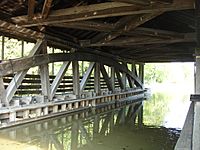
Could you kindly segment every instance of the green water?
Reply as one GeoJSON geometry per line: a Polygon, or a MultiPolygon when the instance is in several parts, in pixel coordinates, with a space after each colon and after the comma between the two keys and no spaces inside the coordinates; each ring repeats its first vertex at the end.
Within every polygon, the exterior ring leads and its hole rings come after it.
{"type": "Polygon", "coordinates": [[[54,150],[127,150],[171,150],[173,149],[178,138],[187,112],[188,101],[188,97],[183,95],[177,97],[173,94],[167,94],[162,92],[153,93],[151,100],[146,101],[144,102],[143,115],[139,120],[133,113],[128,115],[128,111],[132,107],[136,105],[132,104],[116,109],[105,111],[104,107],[95,112],[103,112],[101,113],[95,114],[91,112],[82,112],[78,114],[74,114],[73,116],[63,116],[49,120],[46,120],[3,130],[0,131],[0,149],[5,150],[54,150]],[[180,109],[174,106],[177,102],[180,106],[180,109]],[[181,114],[182,118],[178,115],[181,114]]]}

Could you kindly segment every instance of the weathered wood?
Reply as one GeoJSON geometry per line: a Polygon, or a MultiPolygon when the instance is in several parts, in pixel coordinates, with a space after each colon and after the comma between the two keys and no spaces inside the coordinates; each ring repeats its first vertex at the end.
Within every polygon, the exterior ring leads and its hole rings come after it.
{"type": "Polygon", "coordinates": [[[100,55],[84,53],[85,52],[76,52],[74,53],[65,53],[67,54],[59,53],[53,54],[39,55],[31,57],[24,58],[15,60],[12,60],[12,64],[11,66],[10,62],[4,62],[0,64],[0,76],[4,76],[10,74],[14,71],[14,72],[28,69],[32,67],[38,66],[43,64],[56,62],[69,61],[79,60],[80,61],[85,61],[98,62],[102,63],[106,65],[115,67],[117,69],[122,72],[126,72],[129,76],[135,80],[137,84],[142,86],[141,82],[139,80],[136,76],[132,74],[130,70],[129,70],[123,65],[118,63],[115,59],[111,59],[108,57],[104,57],[100,55]]]}
{"type": "Polygon", "coordinates": [[[1,60],[4,60],[4,56],[5,46],[5,36],[2,36],[2,47],[1,56],[1,60]]]}
{"type": "MultiPolygon", "coordinates": [[[[48,63],[43,63],[45,64],[39,65],[40,75],[41,83],[42,91],[42,95],[46,96],[49,100],[50,98],[50,88],[49,73],[49,68],[48,63]]],[[[47,42],[45,41],[43,41],[43,45],[42,45],[43,47],[41,52],[42,54],[46,54],[47,52],[47,42]]]]}
{"type": "Polygon", "coordinates": [[[79,69],[79,65],[77,60],[73,61],[72,60],[72,64],[73,76],[73,92],[78,98],[80,95],[80,80],[79,82],[80,78],[79,69]]]}
{"type": "Polygon", "coordinates": [[[82,46],[87,47],[106,46],[122,46],[120,47],[127,46],[145,45],[152,44],[169,44],[178,43],[191,42],[195,42],[196,40],[195,34],[193,33],[187,33],[183,34],[183,37],[177,38],[163,38],[159,37],[145,36],[144,35],[132,37],[122,37],[115,40],[113,40],[108,42],[104,42],[90,43],[94,41],[90,41],[82,43],[81,44],[82,46]]]}
{"type": "Polygon", "coordinates": [[[133,4],[135,4],[138,5],[136,4],[143,5],[149,5],[150,3],[150,1],[148,0],[114,0],[112,1],[121,2],[133,4]]]}
{"type": "Polygon", "coordinates": [[[121,89],[125,89],[125,86],[123,80],[122,82],[122,78],[120,74],[119,70],[115,70],[116,72],[115,71],[119,84],[121,89]]]}
{"type": "Polygon", "coordinates": [[[6,91],[4,85],[3,79],[4,78],[0,77],[0,100],[1,104],[6,104],[4,105],[8,106],[8,104],[6,100],[6,91]]]}
{"type": "MultiPolygon", "coordinates": [[[[17,89],[20,85],[25,76],[28,71],[28,69],[31,67],[27,67],[29,68],[23,69],[18,71],[17,72],[12,80],[6,89],[6,100],[8,104],[12,98],[17,90],[17,89]]],[[[41,40],[39,40],[35,45],[31,51],[28,56],[31,57],[32,57],[36,54],[39,53],[42,47],[43,41],[41,40]]],[[[9,68],[11,69],[9,74],[12,74],[17,71],[14,69],[15,67],[11,60],[10,62],[9,60],[10,66],[9,68]]],[[[21,67],[22,64],[17,64],[19,65],[18,67],[21,67]]],[[[6,65],[5,68],[6,69],[8,69],[6,65]]],[[[29,64],[25,64],[23,65],[27,65],[29,64]]],[[[0,71],[2,70],[1,68],[0,71]]]]}
{"type": "Polygon", "coordinates": [[[60,69],[56,76],[56,77],[51,85],[51,87],[50,100],[52,100],[55,94],[57,89],[59,86],[59,85],[61,82],[63,78],[64,77],[67,70],[70,64],[70,62],[66,61],[68,62],[63,62],[63,64],[60,69]]]}
{"type": "Polygon", "coordinates": [[[100,85],[100,64],[99,63],[95,63],[94,76],[94,90],[97,95],[100,95],[101,88],[100,85]]]}
{"type": "Polygon", "coordinates": [[[42,14],[41,15],[42,19],[46,19],[48,17],[50,10],[52,2],[52,0],[45,0],[43,7],[42,14]]]}
{"type": "Polygon", "coordinates": [[[90,64],[88,68],[88,69],[83,76],[83,77],[80,84],[80,91],[82,92],[84,89],[88,80],[89,79],[93,69],[95,65],[95,62],[90,62],[90,64]]]}
{"type": "Polygon", "coordinates": [[[97,4],[93,4],[88,6],[81,6],[73,8],[64,9],[62,10],[52,11],[49,15],[49,17],[45,20],[39,20],[33,21],[35,20],[29,21],[27,20],[27,16],[21,16],[13,18],[12,19],[14,22],[25,26],[28,27],[32,26],[45,25],[63,22],[68,22],[75,21],[92,19],[119,16],[128,15],[141,14],[148,13],[171,11],[175,10],[192,9],[194,8],[194,1],[192,0],[187,0],[183,1],[177,0],[173,0],[175,1],[171,4],[159,4],[161,5],[156,4],[151,6],[143,7],[138,7],[132,4],[114,2],[110,2],[97,4]]]}
{"type": "Polygon", "coordinates": [[[32,20],[34,16],[35,4],[36,3],[35,0],[28,0],[28,14],[27,12],[28,16],[28,20],[32,20]]]}
{"type": "Polygon", "coordinates": [[[100,42],[104,43],[108,41],[110,41],[116,38],[125,32],[129,32],[129,31],[134,29],[135,28],[148,21],[158,16],[164,12],[158,12],[154,13],[147,14],[136,16],[132,16],[124,17],[117,22],[116,24],[116,28],[117,32],[112,32],[104,38],[104,40],[100,42]]]}
{"type": "Polygon", "coordinates": [[[114,90],[111,83],[110,79],[106,71],[105,67],[101,64],[100,67],[101,72],[106,83],[109,91],[114,91],[114,90]]]}
{"type": "Polygon", "coordinates": [[[139,64],[139,77],[142,83],[144,82],[144,64],[139,64]]]}
{"type": "Polygon", "coordinates": [[[111,76],[110,80],[111,80],[112,87],[115,91],[115,68],[113,67],[111,67],[111,76]]]}

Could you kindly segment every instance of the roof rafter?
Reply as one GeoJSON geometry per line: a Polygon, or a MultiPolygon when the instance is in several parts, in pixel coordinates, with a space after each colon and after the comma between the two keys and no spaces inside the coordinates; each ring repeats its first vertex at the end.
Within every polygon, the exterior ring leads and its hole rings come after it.
{"type": "Polygon", "coordinates": [[[82,6],[64,9],[53,11],[49,14],[48,18],[44,20],[37,18],[39,19],[28,21],[27,16],[21,16],[12,18],[13,21],[18,24],[22,25],[26,27],[44,25],[54,24],[64,22],[69,22],[76,21],[93,19],[97,18],[101,18],[119,16],[132,15],[148,13],[162,12],[169,11],[178,10],[189,9],[193,9],[194,7],[194,0],[183,0],[185,1],[177,0],[173,0],[175,1],[171,4],[158,4],[156,3],[149,6],[138,6],[131,4],[115,2],[107,2],[98,4],[94,4],[86,6],[82,6]]]}

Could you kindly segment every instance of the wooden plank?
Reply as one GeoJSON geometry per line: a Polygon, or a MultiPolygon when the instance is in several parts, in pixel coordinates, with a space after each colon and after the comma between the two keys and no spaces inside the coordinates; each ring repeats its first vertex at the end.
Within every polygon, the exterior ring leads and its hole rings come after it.
{"type": "Polygon", "coordinates": [[[55,94],[57,89],[59,86],[59,85],[62,81],[63,77],[64,77],[67,70],[71,62],[70,62],[66,61],[68,62],[63,62],[63,64],[60,69],[55,78],[52,84],[51,83],[51,87],[50,100],[52,100],[55,94]]]}
{"type": "Polygon", "coordinates": [[[90,62],[90,64],[87,71],[86,72],[83,76],[83,77],[80,84],[80,91],[82,92],[84,89],[88,80],[89,79],[93,69],[95,65],[95,62],[90,62]]]}
{"type": "Polygon", "coordinates": [[[28,14],[27,12],[28,16],[28,20],[32,20],[34,16],[35,6],[36,3],[35,0],[28,0],[28,14]]]}
{"type": "Polygon", "coordinates": [[[39,20],[33,21],[35,20],[29,21],[27,20],[27,16],[21,16],[12,18],[13,21],[18,24],[22,25],[26,27],[42,25],[46,25],[64,22],[68,22],[84,20],[100,18],[111,17],[118,16],[131,15],[149,13],[161,12],[179,10],[190,9],[194,9],[194,0],[187,0],[183,1],[177,0],[173,0],[175,1],[171,4],[159,4],[161,5],[156,4],[151,6],[143,7],[138,7],[132,4],[123,3],[115,2],[109,2],[97,4],[94,4],[86,6],[82,6],[64,9],[62,10],[53,11],[50,13],[48,18],[44,20],[39,20]]]}
{"type": "Polygon", "coordinates": [[[114,91],[114,90],[111,83],[110,79],[106,71],[105,67],[101,64],[100,67],[101,72],[106,83],[109,91],[114,91]]]}
{"type": "Polygon", "coordinates": [[[52,2],[52,0],[45,0],[43,7],[41,17],[43,18],[41,19],[46,19],[48,17],[50,10],[52,2]]]}

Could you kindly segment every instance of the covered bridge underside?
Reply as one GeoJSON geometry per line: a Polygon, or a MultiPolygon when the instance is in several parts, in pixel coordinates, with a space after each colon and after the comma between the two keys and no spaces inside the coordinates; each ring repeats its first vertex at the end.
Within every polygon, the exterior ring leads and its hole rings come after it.
{"type": "Polygon", "coordinates": [[[74,49],[78,51],[86,51],[90,53],[94,53],[104,55],[108,55],[115,58],[123,59],[127,61],[146,62],[194,62],[194,51],[196,46],[195,25],[195,4],[194,0],[108,0],[78,0],[74,1],[68,0],[4,0],[0,2],[0,10],[1,14],[0,19],[0,32],[7,36],[14,36],[14,37],[30,41],[35,41],[36,39],[46,37],[49,46],[57,47],[66,50],[74,49]]]}
{"type": "MultiPolygon", "coordinates": [[[[145,91],[143,85],[144,67],[144,63],[155,62],[196,62],[196,93],[200,94],[200,59],[199,55],[200,41],[200,0],[90,0],[3,0],[0,3],[0,33],[2,37],[2,45],[0,69],[0,128],[11,126],[20,123],[25,123],[58,115],[105,105],[110,109],[126,104],[138,102],[142,105],[145,91]],[[16,59],[4,59],[5,46],[4,37],[14,38],[20,40],[34,43],[34,46],[27,56],[16,59]],[[57,74],[50,74],[49,69],[49,64],[53,64],[58,62],[62,63],[57,74]],[[33,75],[27,74],[29,69],[34,67],[39,67],[38,75],[33,75]],[[88,65],[85,70],[80,71],[80,61],[87,61],[88,65]],[[60,49],[62,53],[48,53],[48,47],[60,49]],[[66,73],[71,67],[71,76],[66,73]]],[[[192,112],[194,117],[193,124],[189,130],[191,138],[185,142],[183,133],[183,140],[177,147],[186,146],[194,146],[193,150],[199,150],[200,130],[199,114],[200,114],[199,102],[192,102],[192,112]]]]}

